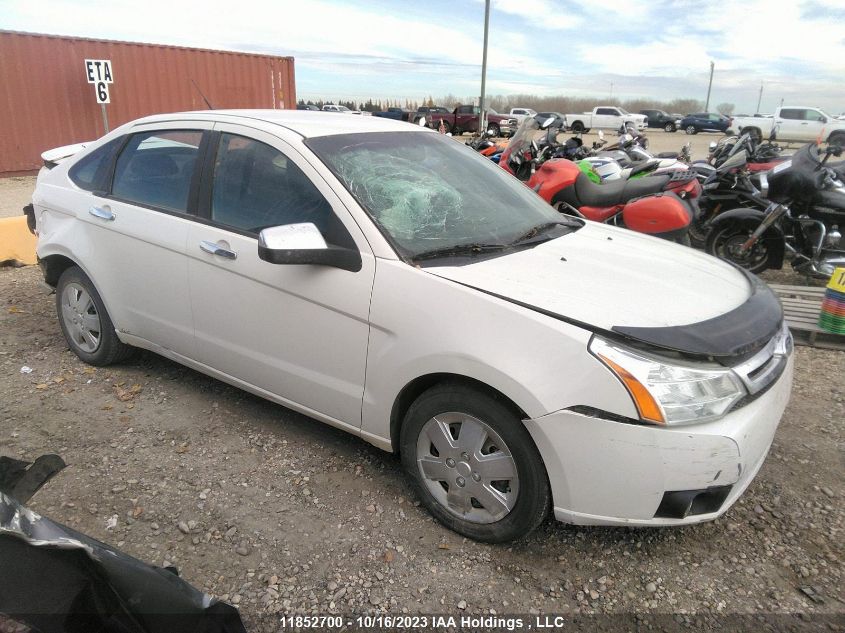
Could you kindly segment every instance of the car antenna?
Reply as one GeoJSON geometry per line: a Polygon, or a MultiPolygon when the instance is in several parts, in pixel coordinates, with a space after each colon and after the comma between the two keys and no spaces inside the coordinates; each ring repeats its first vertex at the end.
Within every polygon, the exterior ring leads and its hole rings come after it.
{"type": "Polygon", "coordinates": [[[208,108],[208,109],[213,110],[215,109],[209,101],[202,92],[196,82],[191,78],[191,81],[196,89],[198,91],[208,108]]]}

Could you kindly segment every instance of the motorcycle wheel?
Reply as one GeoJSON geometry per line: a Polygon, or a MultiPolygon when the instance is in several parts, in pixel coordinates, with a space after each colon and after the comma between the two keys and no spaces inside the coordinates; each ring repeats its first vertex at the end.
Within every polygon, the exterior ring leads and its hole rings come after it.
{"type": "Polygon", "coordinates": [[[688,229],[688,233],[691,244],[694,248],[701,249],[705,247],[707,235],[707,229],[705,225],[705,221],[699,218],[694,218],[691,222],[688,229]]]}
{"type": "Polygon", "coordinates": [[[765,238],[761,237],[749,251],[743,254],[739,250],[743,243],[750,237],[755,227],[737,222],[722,226],[710,231],[707,237],[705,250],[709,254],[740,266],[753,273],[758,274],[768,269],[769,254],[765,238]]]}

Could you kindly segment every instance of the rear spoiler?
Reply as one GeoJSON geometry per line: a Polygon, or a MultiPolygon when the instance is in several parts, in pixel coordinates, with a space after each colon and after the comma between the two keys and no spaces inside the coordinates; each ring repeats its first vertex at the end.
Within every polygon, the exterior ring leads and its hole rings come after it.
{"type": "Polygon", "coordinates": [[[85,142],[76,144],[68,145],[48,150],[42,153],[41,157],[44,162],[44,166],[48,169],[51,169],[64,160],[76,154],[86,148],[92,142],[85,142]]]}

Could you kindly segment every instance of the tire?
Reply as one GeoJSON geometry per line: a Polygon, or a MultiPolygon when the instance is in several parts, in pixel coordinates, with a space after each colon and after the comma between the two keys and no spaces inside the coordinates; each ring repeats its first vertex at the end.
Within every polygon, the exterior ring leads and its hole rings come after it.
{"type": "Polygon", "coordinates": [[[577,133],[581,133],[585,131],[584,124],[580,121],[576,121],[572,124],[571,128],[572,132],[577,133]]]}
{"type": "Polygon", "coordinates": [[[433,387],[421,395],[409,408],[401,428],[400,447],[403,466],[416,493],[429,511],[440,523],[458,533],[475,540],[492,543],[506,542],[526,536],[544,520],[550,507],[550,493],[547,475],[540,454],[519,417],[501,401],[479,390],[457,383],[445,383],[433,387]],[[484,476],[484,461],[494,461],[496,467],[486,466],[491,478],[484,476]],[[423,464],[427,464],[428,476],[423,475],[423,464]],[[448,491],[453,491],[454,497],[450,499],[448,491]]]}
{"type": "Polygon", "coordinates": [[[486,131],[493,137],[500,137],[500,129],[498,125],[494,123],[488,123],[486,131]]]}
{"type": "MultiPolygon", "coordinates": [[[[444,134],[449,132],[453,130],[452,129],[450,123],[446,121],[443,121],[444,134]]],[[[434,128],[439,130],[440,126],[440,123],[438,122],[437,126],[434,128]]]]}
{"type": "Polygon", "coordinates": [[[125,359],[132,355],[134,348],[121,342],[116,334],[111,320],[101,298],[94,285],[84,272],[78,266],[72,266],[64,271],[60,277],[56,289],[56,304],[57,314],[61,328],[69,347],[82,361],[95,366],[106,366],[125,359]]]}
{"type": "Polygon", "coordinates": [[[740,266],[755,274],[759,274],[768,269],[768,261],[769,257],[765,235],[761,237],[747,254],[743,255],[737,252],[737,248],[747,239],[756,227],[750,224],[737,221],[712,228],[707,236],[705,250],[709,254],[740,266]]]}
{"type": "Polygon", "coordinates": [[[688,135],[692,135],[697,134],[698,130],[697,129],[694,125],[687,125],[685,129],[685,133],[688,135]]]}
{"type": "Polygon", "coordinates": [[[693,218],[688,229],[688,235],[692,247],[700,249],[705,248],[707,236],[707,230],[705,221],[700,218],[693,218]]]}
{"type": "Polygon", "coordinates": [[[583,131],[585,133],[589,133],[591,129],[592,128],[584,128],[583,131]]]}
{"type": "Polygon", "coordinates": [[[676,123],[671,122],[667,122],[664,127],[664,131],[668,133],[672,133],[676,132],[677,128],[675,124],[676,123]]]}

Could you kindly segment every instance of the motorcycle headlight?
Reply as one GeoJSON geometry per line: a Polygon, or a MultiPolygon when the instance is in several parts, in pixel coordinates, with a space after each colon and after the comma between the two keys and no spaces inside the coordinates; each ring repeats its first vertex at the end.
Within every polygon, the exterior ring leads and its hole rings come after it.
{"type": "Polygon", "coordinates": [[[747,392],[740,379],[731,370],[714,366],[705,368],[673,361],[657,359],[608,341],[595,335],[590,342],[589,349],[624,385],[633,399],[641,419],[645,422],[664,425],[680,425],[709,421],[724,416],[747,392]]]}

